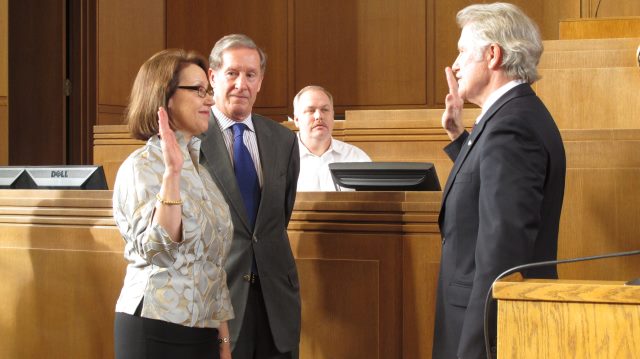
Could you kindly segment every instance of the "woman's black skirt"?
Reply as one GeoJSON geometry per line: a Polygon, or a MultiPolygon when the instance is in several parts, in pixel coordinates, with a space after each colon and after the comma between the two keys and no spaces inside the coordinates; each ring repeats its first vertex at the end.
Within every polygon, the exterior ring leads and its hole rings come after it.
{"type": "Polygon", "coordinates": [[[157,320],[116,312],[114,329],[115,359],[172,358],[197,359],[204,358],[208,359],[219,358],[218,330],[214,328],[194,328],[157,320]]]}

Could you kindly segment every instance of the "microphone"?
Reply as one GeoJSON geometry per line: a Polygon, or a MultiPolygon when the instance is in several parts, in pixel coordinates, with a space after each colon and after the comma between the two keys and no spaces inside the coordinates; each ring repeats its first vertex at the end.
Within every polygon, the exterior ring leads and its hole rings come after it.
{"type": "MultiPolygon", "coordinates": [[[[489,334],[489,307],[492,302],[492,289],[495,283],[500,279],[516,272],[519,272],[525,269],[568,263],[593,260],[616,257],[631,256],[640,254],[640,250],[635,250],[633,251],[621,252],[585,257],[574,258],[570,259],[556,260],[537,262],[520,265],[511,268],[498,275],[490,287],[485,299],[484,312],[484,339],[487,358],[492,358],[489,334]]],[[[628,285],[640,285],[640,278],[625,283],[628,285]]]]}

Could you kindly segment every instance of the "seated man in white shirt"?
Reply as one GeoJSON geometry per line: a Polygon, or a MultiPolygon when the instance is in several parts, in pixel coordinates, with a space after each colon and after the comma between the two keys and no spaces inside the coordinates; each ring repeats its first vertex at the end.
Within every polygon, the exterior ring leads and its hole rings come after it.
{"type": "MultiPolygon", "coordinates": [[[[300,157],[300,170],[297,187],[297,191],[338,191],[333,181],[328,167],[328,163],[339,162],[370,162],[371,160],[365,152],[354,146],[332,138],[332,132],[334,125],[333,97],[328,91],[319,86],[306,86],[296,95],[293,102],[294,108],[294,123],[299,130],[298,134],[300,157]]],[[[340,190],[350,190],[340,186],[340,190]]]]}

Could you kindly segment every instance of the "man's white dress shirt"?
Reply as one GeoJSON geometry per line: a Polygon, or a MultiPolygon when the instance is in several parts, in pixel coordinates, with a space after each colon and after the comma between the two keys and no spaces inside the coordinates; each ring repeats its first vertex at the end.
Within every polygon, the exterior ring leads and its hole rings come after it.
{"type": "MultiPolygon", "coordinates": [[[[300,170],[297,187],[297,191],[335,191],[337,190],[334,184],[328,165],[335,162],[372,162],[367,154],[357,147],[341,141],[332,138],[330,147],[323,155],[317,156],[310,152],[300,139],[298,134],[300,158],[300,170]]],[[[350,189],[340,187],[339,191],[353,191],[350,189]]]]}

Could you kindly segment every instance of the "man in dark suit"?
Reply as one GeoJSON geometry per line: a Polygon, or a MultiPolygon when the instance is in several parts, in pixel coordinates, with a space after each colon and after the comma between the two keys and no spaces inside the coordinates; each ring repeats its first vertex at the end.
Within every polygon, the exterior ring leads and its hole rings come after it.
{"type": "MultiPolygon", "coordinates": [[[[453,65],[445,70],[449,89],[445,100],[446,108],[441,121],[452,142],[444,150],[455,161],[444,190],[439,222],[442,238],[442,251],[437,300],[433,352],[433,359],[454,358],[473,359],[486,357],[483,333],[484,302],[493,280],[506,269],[524,263],[556,259],[557,237],[564,190],[565,172],[565,154],[559,131],[552,117],[530,86],[538,77],[536,67],[542,51],[542,44],[537,27],[521,10],[510,4],[496,3],[469,6],[458,13],[457,20],[462,30],[458,45],[459,54],[453,65]],[[482,107],[482,112],[470,134],[464,130],[460,119],[464,100],[482,107]]],[[[532,270],[523,274],[528,277],[557,278],[555,267],[532,270]]],[[[491,326],[495,337],[495,311],[491,326]]]]}
{"type": "Polygon", "coordinates": [[[262,83],[266,65],[266,56],[248,36],[235,34],[223,37],[215,44],[210,56],[209,78],[213,88],[215,104],[212,108],[209,129],[203,134],[200,163],[206,167],[228,202],[234,227],[234,236],[225,268],[235,317],[229,324],[234,359],[273,358],[297,358],[300,334],[301,308],[297,270],[287,234],[287,228],[294,205],[299,167],[299,153],[296,135],[273,120],[252,113],[252,108],[262,83]]]}

